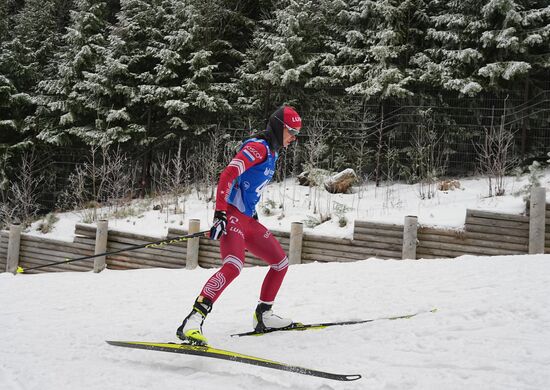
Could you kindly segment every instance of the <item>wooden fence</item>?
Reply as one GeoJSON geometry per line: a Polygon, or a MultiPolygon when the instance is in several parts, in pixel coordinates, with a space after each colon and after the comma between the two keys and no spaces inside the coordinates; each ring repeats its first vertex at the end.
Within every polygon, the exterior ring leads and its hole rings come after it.
{"type": "MultiPolygon", "coordinates": [[[[464,255],[505,255],[550,252],[550,205],[544,201],[534,213],[532,204],[529,216],[498,213],[474,210],[467,210],[464,228],[460,230],[453,230],[415,225],[415,255],[409,258],[452,258],[464,255]],[[534,240],[541,241],[538,250],[534,240]]],[[[301,229],[293,229],[293,233],[272,231],[290,257],[291,263],[332,262],[345,262],[361,260],[373,257],[385,259],[405,259],[404,238],[404,225],[361,221],[355,221],[353,240],[303,233],[301,229]]],[[[21,233],[17,240],[12,237],[10,246],[10,231],[0,231],[0,269],[14,271],[14,262],[25,269],[94,254],[96,238],[96,226],[76,224],[74,243],[37,237],[21,233]]],[[[112,269],[131,269],[156,267],[169,268],[182,268],[194,263],[204,268],[220,267],[219,241],[200,238],[198,242],[198,255],[193,259],[193,251],[188,250],[188,241],[167,244],[159,248],[144,248],[106,256],[106,267],[112,269]]],[[[106,251],[111,252],[135,245],[140,245],[159,240],[159,238],[112,230],[108,230],[106,251]]],[[[42,268],[27,273],[61,271],[89,271],[93,269],[93,260],[87,260],[42,268]]],[[[265,265],[261,260],[247,252],[245,266],[265,265]]],[[[176,229],[169,229],[167,239],[184,235],[187,231],[176,229]]]]}

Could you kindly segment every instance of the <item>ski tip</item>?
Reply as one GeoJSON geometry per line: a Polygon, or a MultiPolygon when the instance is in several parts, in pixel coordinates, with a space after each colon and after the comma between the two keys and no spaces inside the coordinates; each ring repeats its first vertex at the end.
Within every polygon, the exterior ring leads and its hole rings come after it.
{"type": "Polygon", "coordinates": [[[359,374],[355,374],[353,375],[345,375],[346,381],[354,381],[362,378],[363,377],[359,374]]]}
{"type": "Polygon", "coordinates": [[[231,333],[230,337],[235,337],[252,336],[261,336],[265,334],[267,332],[258,332],[253,331],[249,332],[232,334],[231,333]]]}
{"type": "Polygon", "coordinates": [[[107,344],[115,346],[127,346],[135,343],[137,342],[131,341],[112,340],[105,340],[107,344]]]}

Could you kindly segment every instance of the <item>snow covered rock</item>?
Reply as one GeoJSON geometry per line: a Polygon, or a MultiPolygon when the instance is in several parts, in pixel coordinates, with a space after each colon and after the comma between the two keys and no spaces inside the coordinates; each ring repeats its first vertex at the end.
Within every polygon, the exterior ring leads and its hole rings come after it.
{"type": "Polygon", "coordinates": [[[353,169],[349,168],[327,179],[324,184],[326,190],[331,193],[347,193],[352,185],[357,182],[357,176],[353,169]]]}
{"type": "Polygon", "coordinates": [[[330,172],[323,169],[315,168],[303,172],[296,177],[300,185],[307,186],[318,186],[324,183],[325,179],[330,176],[330,172]]]}
{"type": "Polygon", "coordinates": [[[440,191],[446,191],[458,189],[461,189],[460,181],[456,180],[444,180],[440,182],[439,181],[438,188],[440,191]]]}

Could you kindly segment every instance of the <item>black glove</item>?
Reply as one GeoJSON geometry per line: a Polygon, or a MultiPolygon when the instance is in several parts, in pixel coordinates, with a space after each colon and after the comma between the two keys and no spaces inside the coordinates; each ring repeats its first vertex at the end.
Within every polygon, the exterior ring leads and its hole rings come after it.
{"type": "Polygon", "coordinates": [[[214,240],[218,240],[225,233],[227,224],[227,219],[225,211],[216,210],[214,214],[213,225],[210,230],[210,236],[209,234],[210,239],[214,240]]]}
{"type": "Polygon", "coordinates": [[[258,215],[256,210],[252,216],[252,218],[256,220],[257,222],[258,220],[258,215]]]}

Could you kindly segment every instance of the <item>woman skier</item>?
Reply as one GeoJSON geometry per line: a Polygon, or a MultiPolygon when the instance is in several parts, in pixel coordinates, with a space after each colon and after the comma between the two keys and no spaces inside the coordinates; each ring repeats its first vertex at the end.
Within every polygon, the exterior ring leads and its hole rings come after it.
{"type": "Polygon", "coordinates": [[[177,337],[192,344],[207,345],[207,340],[202,331],[202,325],[213,305],[225,289],[240,273],[244,265],[246,249],[270,265],[262,285],[258,304],[253,316],[253,327],[258,331],[289,326],[292,320],[275,315],[271,309],[288,268],[288,258],[277,240],[268,229],[258,222],[255,208],[265,187],[273,177],[280,149],[294,142],[301,128],[301,118],[294,108],[283,105],[270,116],[266,130],[243,142],[239,151],[221,173],[217,187],[215,211],[210,235],[211,239],[220,239],[220,249],[223,266],[207,281],[196,300],[191,311],[176,332],[177,337]]]}

